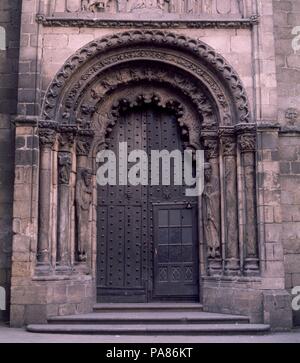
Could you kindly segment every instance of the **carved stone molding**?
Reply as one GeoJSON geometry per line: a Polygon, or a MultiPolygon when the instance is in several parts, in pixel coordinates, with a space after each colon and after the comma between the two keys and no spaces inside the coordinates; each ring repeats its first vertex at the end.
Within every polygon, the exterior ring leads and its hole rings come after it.
{"type": "Polygon", "coordinates": [[[107,119],[98,121],[102,123],[102,128],[107,136],[118,121],[119,116],[126,111],[138,106],[150,104],[155,105],[169,111],[174,114],[181,129],[183,139],[188,146],[194,149],[200,149],[200,124],[185,108],[179,98],[173,97],[170,95],[161,93],[157,90],[154,92],[145,88],[143,93],[138,93],[133,90],[128,92],[129,93],[127,97],[121,97],[120,99],[116,99],[108,115],[107,119]]]}
{"type": "MultiPolygon", "coordinates": [[[[77,85],[72,88],[65,103],[65,109],[62,111],[65,117],[71,118],[71,114],[78,110],[76,117],[84,122],[88,121],[104,100],[112,96],[112,92],[118,89],[143,84],[147,88],[152,84],[163,85],[187,96],[194,105],[203,119],[202,123],[207,125],[211,128],[216,127],[218,122],[217,118],[213,111],[215,107],[209,96],[202,91],[203,86],[181,72],[161,67],[154,67],[151,63],[144,67],[118,67],[118,69],[113,68],[110,72],[106,71],[102,77],[98,74],[93,75],[95,79],[94,84],[90,82],[92,70],[88,70],[81,78],[86,80],[89,88],[82,87],[79,92],[77,85]]],[[[228,103],[224,102],[217,105],[220,107],[224,106],[224,113],[228,111],[228,103]]],[[[220,99],[223,96],[215,96],[220,99]]],[[[97,68],[94,65],[93,69],[97,68]]]]}
{"type": "MultiPolygon", "coordinates": [[[[149,30],[137,30],[112,35],[92,42],[78,51],[69,59],[58,73],[49,88],[45,98],[44,109],[44,115],[46,118],[57,117],[56,110],[57,101],[61,96],[64,91],[64,87],[70,80],[75,73],[89,60],[104,53],[108,50],[119,50],[119,55],[115,57],[113,64],[126,60],[126,53],[128,48],[141,45],[157,47],[162,47],[167,50],[168,48],[192,55],[199,60],[199,64],[202,64],[202,69],[197,70],[197,66],[189,63],[180,59],[180,54],[174,55],[171,61],[175,66],[177,58],[178,65],[190,72],[196,73],[199,80],[206,75],[203,67],[209,66],[232,94],[232,99],[238,118],[239,122],[250,122],[250,109],[248,99],[244,88],[237,74],[231,66],[227,63],[225,59],[206,44],[198,40],[192,39],[182,35],[175,34],[168,32],[149,30]]],[[[147,57],[150,59],[156,51],[151,51],[147,57]]],[[[160,59],[162,52],[156,52],[160,59]]],[[[144,54],[141,49],[140,56],[144,54]]],[[[166,54],[165,57],[171,57],[166,54]]],[[[80,83],[77,88],[80,88],[80,83]]]]}
{"type": "Polygon", "coordinates": [[[36,18],[37,22],[46,27],[78,27],[101,28],[134,28],[143,29],[147,28],[162,29],[183,29],[187,28],[196,29],[248,29],[259,23],[259,16],[254,15],[246,19],[212,19],[190,20],[156,20],[152,21],[142,20],[122,20],[86,18],[56,17],[49,17],[39,14],[36,18]]]}

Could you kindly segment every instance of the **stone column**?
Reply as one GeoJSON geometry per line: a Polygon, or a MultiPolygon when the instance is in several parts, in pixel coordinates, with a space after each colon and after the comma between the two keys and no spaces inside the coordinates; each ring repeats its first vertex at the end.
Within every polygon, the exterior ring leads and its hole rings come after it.
{"type": "Polygon", "coordinates": [[[204,145],[207,163],[205,169],[205,178],[204,201],[204,229],[205,241],[207,246],[208,270],[209,275],[213,276],[222,274],[222,258],[221,235],[221,205],[220,180],[219,157],[219,140],[217,135],[205,135],[204,145]]]}
{"type": "Polygon", "coordinates": [[[65,273],[70,272],[71,268],[70,261],[71,261],[70,250],[70,179],[72,167],[72,152],[74,141],[74,136],[76,128],[69,127],[61,128],[61,133],[59,137],[58,166],[58,229],[57,252],[57,265],[56,269],[58,272],[65,273]]]}
{"type": "Polygon", "coordinates": [[[90,128],[85,130],[80,130],[76,142],[77,168],[76,195],[75,202],[76,200],[76,221],[77,229],[75,258],[78,263],[86,263],[89,256],[88,256],[91,249],[90,243],[91,239],[90,232],[91,232],[89,219],[93,196],[93,178],[91,160],[89,157],[93,138],[93,132],[90,128]]]}
{"type": "Polygon", "coordinates": [[[240,126],[238,141],[241,154],[241,158],[243,173],[244,195],[245,201],[244,205],[245,207],[244,246],[244,252],[245,252],[243,269],[245,275],[255,275],[259,274],[258,242],[257,239],[257,227],[256,222],[257,218],[256,207],[256,181],[255,171],[256,167],[255,163],[256,141],[256,135],[255,128],[250,128],[249,126],[242,128],[240,126]]]}
{"type": "Polygon", "coordinates": [[[237,178],[237,145],[235,132],[233,128],[228,127],[220,130],[220,134],[222,146],[224,181],[224,188],[225,216],[224,224],[225,238],[225,274],[230,275],[236,275],[240,274],[239,236],[238,213],[238,201],[237,178]]]}
{"type": "Polygon", "coordinates": [[[39,189],[39,232],[38,237],[37,260],[37,273],[49,273],[51,269],[51,246],[50,242],[51,238],[51,227],[50,223],[51,217],[51,190],[52,168],[52,149],[56,139],[55,123],[46,122],[48,123],[39,122],[40,164],[39,189]]]}

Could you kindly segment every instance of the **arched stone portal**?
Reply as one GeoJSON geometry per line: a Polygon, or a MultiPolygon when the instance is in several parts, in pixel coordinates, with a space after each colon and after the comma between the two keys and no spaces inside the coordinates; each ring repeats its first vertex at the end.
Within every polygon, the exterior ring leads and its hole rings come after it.
{"type": "MultiPolygon", "coordinates": [[[[197,273],[200,288],[197,299],[204,300],[207,292],[221,281],[234,281],[234,279],[260,276],[260,250],[258,242],[256,210],[256,128],[251,118],[249,104],[244,87],[237,74],[224,58],[202,42],[172,33],[157,31],[131,31],[110,36],[90,43],[70,58],[56,75],[45,95],[42,114],[38,124],[40,147],[39,180],[39,217],[34,278],[40,281],[54,279],[82,282],[88,280],[88,286],[93,292],[89,297],[89,303],[95,302],[95,289],[99,267],[99,230],[102,221],[97,212],[99,196],[95,176],[97,168],[96,161],[97,152],[107,147],[123,112],[148,105],[168,111],[173,123],[177,123],[183,147],[195,150],[205,149],[206,166],[204,195],[196,201],[198,220],[193,225],[198,231],[196,242],[199,258],[197,273]],[[210,278],[207,290],[203,282],[210,278]]],[[[222,310],[215,304],[208,309],[218,311],[222,310]]],[[[148,270],[147,281],[152,272],[148,270]]]]}

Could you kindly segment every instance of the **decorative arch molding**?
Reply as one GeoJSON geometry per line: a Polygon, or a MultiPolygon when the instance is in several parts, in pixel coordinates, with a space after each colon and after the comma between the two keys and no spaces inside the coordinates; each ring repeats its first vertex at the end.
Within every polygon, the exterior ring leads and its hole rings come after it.
{"type": "Polygon", "coordinates": [[[99,68],[106,69],[112,65],[116,65],[134,59],[143,59],[160,61],[166,64],[172,64],[193,74],[194,78],[206,83],[209,89],[221,103],[228,103],[233,118],[230,123],[250,123],[251,119],[249,102],[243,85],[239,77],[231,65],[219,54],[206,44],[198,40],[168,32],[149,30],[130,31],[108,36],[92,42],[80,49],[72,56],[67,61],[57,74],[47,90],[43,107],[43,118],[59,121],[57,105],[61,103],[68,89],[69,95],[75,95],[89,79],[89,72],[84,75],[84,71],[88,66],[90,72],[95,74],[99,68]],[[104,59],[105,55],[115,52],[110,59],[104,59]],[[96,67],[92,62],[98,59],[102,56],[96,67]],[[76,83],[71,87],[75,79],[76,83]],[[83,75],[81,79],[79,75],[83,75]]]}
{"type": "Polygon", "coordinates": [[[106,147],[106,141],[118,120],[120,113],[148,103],[170,111],[175,115],[181,129],[184,146],[198,150],[204,147],[208,166],[211,171],[207,176],[204,202],[203,223],[210,228],[204,231],[204,237],[207,274],[212,276],[233,275],[259,275],[259,266],[256,227],[255,154],[256,132],[251,119],[246,92],[237,74],[225,59],[204,43],[183,36],[161,31],[129,31],[94,41],[81,49],[65,63],[49,87],[45,97],[42,119],[39,124],[40,148],[40,180],[47,180],[49,175],[56,174],[55,189],[51,184],[40,185],[41,221],[46,215],[49,221],[40,226],[37,254],[37,266],[43,272],[54,265],[57,273],[71,271],[73,264],[82,264],[92,272],[95,265],[95,257],[91,241],[96,239],[96,218],[90,218],[97,205],[97,195],[95,177],[96,152],[106,147]],[[57,197],[56,218],[50,222],[49,209],[54,188],[57,197]],[[58,231],[51,242],[55,252],[50,254],[48,233],[51,228],[58,231]],[[76,227],[70,222],[77,219],[76,227]],[[51,261],[51,256],[55,256],[55,262],[51,261]]]}
{"type": "MultiPolygon", "coordinates": [[[[93,113],[106,98],[111,96],[114,91],[126,87],[131,87],[139,84],[165,86],[176,91],[179,94],[187,96],[190,101],[194,104],[196,110],[203,117],[203,124],[207,124],[212,128],[216,127],[220,122],[217,117],[219,107],[222,107],[211,98],[208,91],[204,93],[202,85],[197,83],[183,73],[160,67],[155,66],[148,62],[143,66],[137,66],[134,64],[126,65],[117,69],[113,68],[106,72],[102,75],[98,75],[94,81],[90,82],[77,93],[77,98],[74,98],[73,88],[65,102],[66,108],[62,110],[61,116],[63,121],[69,121],[72,117],[73,113],[75,120],[82,119],[89,119],[93,113]]],[[[228,114],[228,120],[231,115],[228,114]]]]}
{"type": "Polygon", "coordinates": [[[117,99],[114,103],[108,118],[107,126],[105,129],[105,138],[108,136],[114,126],[118,121],[120,115],[133,109],[145,105],[152,105],[168,111],[174,115],[181,129],[182,139],[185,143],[187,147],[192,148],[196,150],[201,148],[200,144],[201,130],[199,120],[192,116],[192,114],[178,97],[171,97],[174,95],[163,94],[156,90],[155,92],[146,90],[141,93],[139,91],[131,93],[128,97],[124,98],[124,97],[117,99]]]}
{"type": "MultiPolygon", "coordinates": [[[[200,144],[201,136],[201,130],[205,125],[216,132],[218,120],[214,113],[215,109],[203,95],[198,99],[199,103],[193,103],[186,93],[178,92],[177,88],[167,82],[159,82],[155,84],[148,82],[137,82],[127,83],[122,87],[112,88],[101,100],[94,105],[83,102],[80,107],[78,117],[76,118],[78,126],[84,129],[92,119],[92,125],[90,126],[95,133],[95,139],[105,142],[105,138],[113,126],[117,123],[119,114],[127,108],[133,108],[137,106],[150,103],[163,109],[167,109],[175,115],[180,127],[189,147],[196,150],[201,148],[200,144]],[[199,110],[201,105],[202,111],[199,110]]],[[[97,92],[93,88],[92,93],[97,92]]]]}

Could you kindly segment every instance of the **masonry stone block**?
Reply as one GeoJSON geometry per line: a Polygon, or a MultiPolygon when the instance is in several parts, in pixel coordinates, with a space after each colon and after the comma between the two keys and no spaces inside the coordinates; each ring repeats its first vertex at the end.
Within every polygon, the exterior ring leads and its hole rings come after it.
{"type": "Polygon", "coordinates": [[[286,291],[270,290],[263,293],[264,318],[264,322],[270,325],[273,330],[290,330],[293,324],[292,320],[291,301],[291,295],[286,291]]]}

